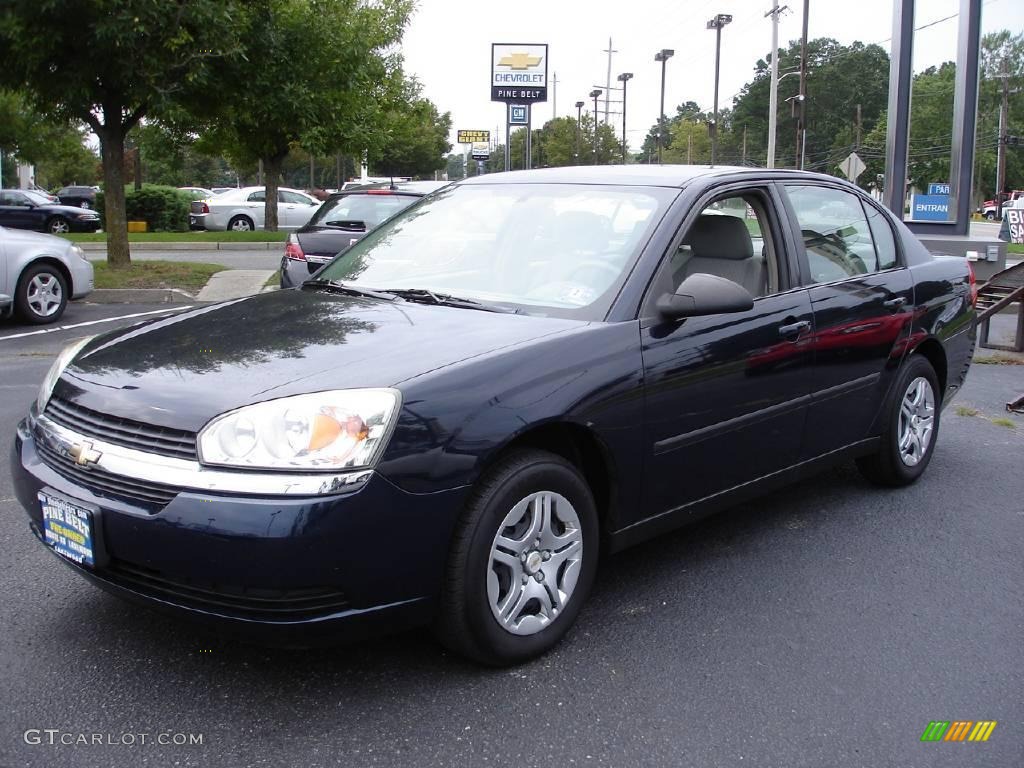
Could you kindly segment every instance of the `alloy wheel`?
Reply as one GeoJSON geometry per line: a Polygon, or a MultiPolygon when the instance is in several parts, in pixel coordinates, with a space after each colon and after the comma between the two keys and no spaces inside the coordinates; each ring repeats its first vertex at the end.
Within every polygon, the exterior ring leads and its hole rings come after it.
{"type": "Polygon", "coordinates": [[[917,377],[910,384],[901,403],[898,430],[898,446],[901,459],[905,465],[912,467],[917,465],[927,453],[933,435],[935,411],[935,398],[931,383],[925,377],[917,377]]]}
{"type": "Polygon", "coordinates": [[[515,635],[532,635],[544,629],[561,613],[572,596],[580,574],[583,554],[583,537],[579,516],[570,501],[558,493],[543,491],[533,493],[519,501],[505,517],[492,543],[487,572],[487,588],[488,600],[493,616],[504,629],[515,635]]]}
{"type": "Polygon", "coordinates": [[[61,305],[63,296],[60,281],[51,273],[44,272],[33,276],[27,287],[27,303],[34,313],[41,317],[50,317],[58,311],[61,305]]]}

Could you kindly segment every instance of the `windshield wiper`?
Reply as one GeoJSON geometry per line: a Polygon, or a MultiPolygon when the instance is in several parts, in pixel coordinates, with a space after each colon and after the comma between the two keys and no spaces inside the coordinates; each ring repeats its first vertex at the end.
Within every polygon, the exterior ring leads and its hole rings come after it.
{"type": "Polygon", "coordinates": [[[393,292],[385,292],[359,287],[336,280],[316,279],[304,281],[303,287],[308,286],[329,290],[335,292],[351,295],[371,297],[389,301],[395,301],[397,297],[393,292]]]}
{"type": "Polygon", "coordinates": [[[409,301],[439,305],[443,305],[492,312],[517,314],[520,310],[502,307],[468,298],[455,296],[450,294],[441,293],[420,288],[399,288],[397,289],[383,289],[386,293],[395,295],[409,301]]]}

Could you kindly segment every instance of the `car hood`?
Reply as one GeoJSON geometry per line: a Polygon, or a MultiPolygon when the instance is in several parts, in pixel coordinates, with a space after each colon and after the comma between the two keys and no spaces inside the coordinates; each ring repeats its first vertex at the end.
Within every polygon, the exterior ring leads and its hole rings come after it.
{"type": "Polygon", "coordinates": [[[61,377],[54,394],[96,411],[151,424],[197,431],[213,416],[243,405],[288,395],[332,389],[400,386],[403,381],[499,349],[581,326],[582,321],[526,316],[349,296],[309,289],[280,291],[200,308],[105,334],[89,343],[61,377]]]}
{"type": "Polygon", "coordinates": [[[73,244],[69,241],[52,235],[40,233],[28,230],[0,227],[0,231],[4,243],[10,245],[31,245],[47,248],[56,253],[62,253],[73,244]]]}

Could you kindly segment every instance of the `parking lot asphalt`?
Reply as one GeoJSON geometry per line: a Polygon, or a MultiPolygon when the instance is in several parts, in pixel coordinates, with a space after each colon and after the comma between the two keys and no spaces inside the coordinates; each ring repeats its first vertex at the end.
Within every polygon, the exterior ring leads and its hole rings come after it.
{"type": "MultiPolygon", "coordinates": [[[[891,766],[1016,766],[1024,764],[1024,599],[1024,420],[1013,415],[1014,428],[998,425],[1005,401],[1024,389],[1021,366],[974,365],[964,389],[943,416],[936,454],[923,480],[908,489],[881,490],[866,484],[852,467],[842,467],[603,561],[591,599],[567,640],[544,658],[514,669],[481,669],[443,651],[423,631],[345,648],[290,651],[259,648],[122,603],[84,583],[35,540],[13,495],[9,470],[0,467],[0,671],[0,766],[362,766],[891,766]],[[988,743],[922,743],[919,737],[932,720],[998,720],[988,743]],[[201,735],[202,745],[162,746],[154,743],[161,734],[201,735]],[[29,729],[58,729],[57,745],[25,743],[29,729]],[[102,743],[60,745],[63,735],[100,734],[102,743]]],[[[59,346],[82,334],[133,319],[12,338],[23,327],[0,322],[0,428],[8,441],[59,346]]],[[[65,324],[107,318],[126,307],[82,307],[69,309],[65,324]]]]}

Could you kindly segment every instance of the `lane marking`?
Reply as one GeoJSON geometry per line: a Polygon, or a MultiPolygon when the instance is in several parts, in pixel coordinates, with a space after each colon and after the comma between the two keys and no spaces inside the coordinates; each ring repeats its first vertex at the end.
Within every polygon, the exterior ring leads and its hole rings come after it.
{"type": "Polygon", "coordinates": [[[162,314],[185,310],[193,305],[182,305],[182,306],[159,310],[135,313],[66,325],[57,326],[43,329],[4,336],[0,336],[0,341],[23,338],[38,335],[79,328],[97,324],[158,314],[162,314]]]}

